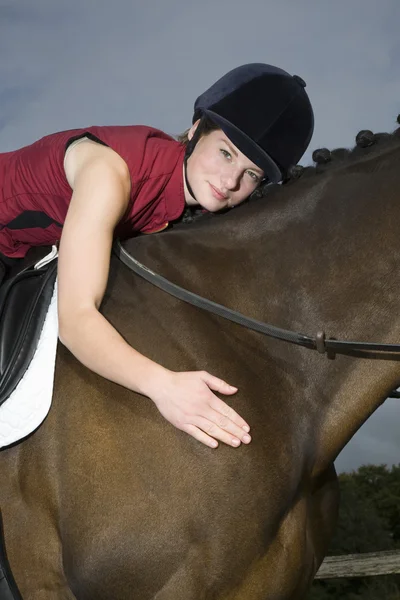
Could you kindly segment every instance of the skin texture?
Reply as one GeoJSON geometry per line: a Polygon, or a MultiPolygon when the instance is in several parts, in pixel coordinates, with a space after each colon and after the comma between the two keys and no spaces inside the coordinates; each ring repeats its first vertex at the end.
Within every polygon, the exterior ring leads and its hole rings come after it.
{"type": "MultiPolygon", "coordinates": [[[[110,257],[114,228],[127,209],[130,189],[128,166],[113,150],[88,140],[71,149],[65,160],[66,175],[73,192],[60,244],[58,277],[59,299],[58,306],[60,339],[82,364],[104,377],[150,398],[168,421],[210,447],[216,447],[219,440],[234,447],[250,442],[249,426],[243,418],[213,392],[229,395],[236,393],[237,389],[206,371],[176,372],[165,368],[148,358],[126,342],[98,310],[102,300],[108,279],[110,257]]],[[[219,130],[200,138],[189,161],[189,170],[195,193],[209,211],[214,212],[233,202],[239,205],[258,186],[262,172],[231,144],[223,132],[219,130]],[[215,198],[211,182],[224,192],[224,200],[215,198]]],[[[196,129],[197,122],[190,131],[190,138],[196,129]]],[[[185,185],[185,193],[189,201],[191,197],[185,185]]]]}
{"type": "MultiPolygon", "coordinates": [[[[267,338],[182,303],[141,279],[114,258],[101,311],[126,340],[151,359],[179,372],[208,367],[239,387],[231,399],[232,407],[252,425],[253,442],[235,450],[223,444],[214,451],[169,424],[147,398],[92,373],[61,345],[57,360],[54,403],[46,422],[28,441],[0,453],[0,502],[3,512],[8,556],[23,597],[31,599],[132,600],[295,600],[303,598],[327,549],[335,525],[338,497],[333,461],[358,428],[399,383],[398,362],[339,356],[332,360],[306,349],[267,338]]],[[[324,327],[328,335],[346,339],[391,342],[400,339],[400,321],[398,223],[400,215],[400,142],[332,171],[272,190],[267,196],[220,217],[209,218],[156,236],[133,239],[125,247],[140,261],[170,280],[255,318],[308,334],[324,327]]]]}
{"type": "MultiPolygon", "coordinates": [[[[222,209],[237,206],[247,199],[260,183],[264,175],[262,170],[245,156],[229,139],[222,130],[216,130],[199,139],[192,154],[189,158],[187,164],[187,175],[195,197],[198,201],[192,198],[188,191],[185,183],[185,192],[187,204],[192,205],[200,204],[211,212],[216,212],[222,209]]],[[[188,133],[189,140],[191,140],[200,121],[196,121],[188,133]]]]}

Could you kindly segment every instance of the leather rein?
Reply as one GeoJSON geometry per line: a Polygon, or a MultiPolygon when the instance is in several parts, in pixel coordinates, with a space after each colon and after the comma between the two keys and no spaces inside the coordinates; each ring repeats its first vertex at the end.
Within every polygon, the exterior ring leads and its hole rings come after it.
{"type": "Polygon", "coordinates": [[[336,354],[340,354],[363,358],[369,358],[389,360],[398,360],[400,353],[400,344],[389,344],[339,340],[331,337],[327,338],[324,332],[320,331],[313,337],[309,335],[280,328],[248,317],[244,315],[189,291],[171,282],[165,278],[157,274],[131,256],[123,247],[120,240],[116,240],[113,247],[114,252],[127,267],[140,276],[162,290],[177,298],[204,310],[267,336],[317,351],[321,354],[326,354],[328,358],[334,359],[336,354]]]}

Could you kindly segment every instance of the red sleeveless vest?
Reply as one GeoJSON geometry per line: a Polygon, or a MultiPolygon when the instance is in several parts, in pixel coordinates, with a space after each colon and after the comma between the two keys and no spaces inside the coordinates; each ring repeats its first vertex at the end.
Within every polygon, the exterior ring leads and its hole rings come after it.
{"type": "Polygon", "coordinates": [[[0,154],[0,252],[10,257],[23,257],[31,246],[53,244],[60,238],[72,193],[64,172],[63,162],[66,149],[70,143],[84,136],[109,146],[123,158],[128,166],[131,178],[131,198],[126,214],[116,228],[115,234],[122,238],[132,236],[134,232],[153,233],[161,230],[182,214],[185,204],[182,169],[185,147],[161,131],[147,126],[93,126],[86,129],[71,130],[49,135],[30,145],[15,151],[0,154]]]}

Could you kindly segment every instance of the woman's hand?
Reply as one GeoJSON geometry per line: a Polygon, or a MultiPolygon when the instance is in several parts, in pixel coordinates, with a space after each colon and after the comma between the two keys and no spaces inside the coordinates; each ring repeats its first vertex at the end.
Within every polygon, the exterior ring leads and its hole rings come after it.
{"type": "Polygon", "coordinates": [[[233,409],[215,395],[212,390],[222,394],[231,395],[237,392],[237,388],[231,386],[224,381],[204,371],[186,372],[173,372],[166,369],[146,393],[154,402],[160,412],[171,424],[192,436],[199,441],[208,446],[214,448],[218,446],[217,439],[233,447],[238,447],[242,442],[248,443],[252,440],[248,434],[250,427],[233,409]]]}

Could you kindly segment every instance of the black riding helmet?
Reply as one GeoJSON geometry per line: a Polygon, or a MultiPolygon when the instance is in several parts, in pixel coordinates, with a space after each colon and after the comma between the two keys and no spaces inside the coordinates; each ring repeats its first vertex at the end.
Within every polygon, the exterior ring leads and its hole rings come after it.
{"type": "Polygon", "coordinates": [[[264,171],[266,180],[277,183],[281,181],[290,167],[296,164],[307,148],[312,136],[314,125],[314,118],[311,104],[305,89],[306,84],[300,77],[291,75],[282,69],[262,63],[252,63],[235,68],[227,73],[196,99],[194,107],[193,123],[201,119],[193,138],[188,143],[185,158],[185,166],[202,132],[202,123],[206,117],[217,124],[240,151],[264,171]]]}

